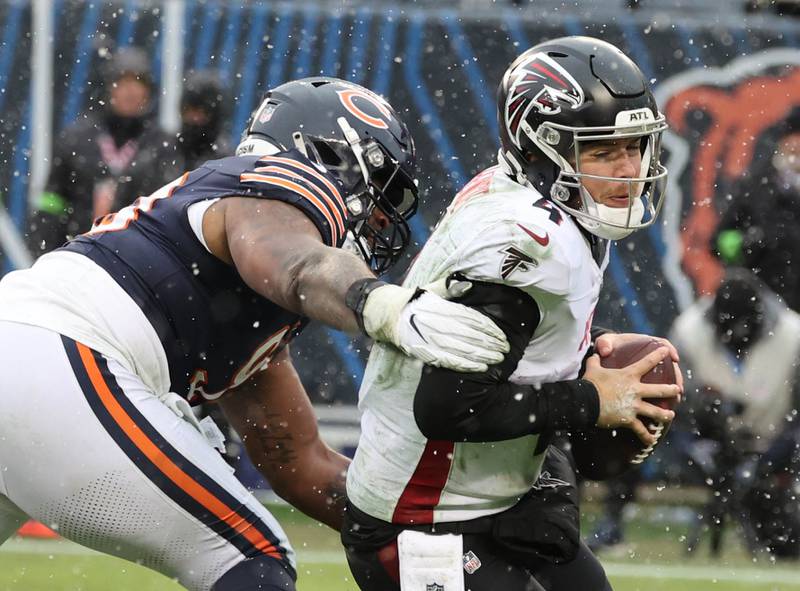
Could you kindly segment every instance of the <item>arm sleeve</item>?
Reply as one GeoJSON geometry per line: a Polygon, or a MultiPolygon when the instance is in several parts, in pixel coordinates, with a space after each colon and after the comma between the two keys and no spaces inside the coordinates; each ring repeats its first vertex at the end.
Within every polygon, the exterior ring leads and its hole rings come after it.
{"type": "Polygon", "coordinates": [[[511,286],[475,281],[471,290],[457,301],[489,316],[505,333],[512,348],[502,362],[489,368],[487,372],[480,374],[462,374],[449,370],[426,366],[415,395],[414,406],[415,419],[420,430],[428,439],[481,442],[506,440],[557,429],[589,427],[595,425],[599,412],[599,401],[594,384],[580,379],[545,384],[540,388],[509,383],[508,379],[514,371],[540,320],[540,313],[534,298],[511,286]]]}

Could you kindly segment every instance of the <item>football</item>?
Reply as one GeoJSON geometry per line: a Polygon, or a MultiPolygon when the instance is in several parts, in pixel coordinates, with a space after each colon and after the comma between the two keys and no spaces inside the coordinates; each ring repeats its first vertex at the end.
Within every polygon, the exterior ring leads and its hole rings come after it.
{"type": "MultiPolygon", "coordinates": [[[[626,428],[608,429],[595,428],[571,434],[571,450],[579,473],[584,477],[591,480],[603,480],[620,475],[632,466],[643,462],[653,451],[656,446],[665,436],[670,424],[657,422],[649,418],[639,417],[650,431],[656,434],[657,439],[655,443],[648,446],[643,443],[632,430],[626,428]]],[[[647,336],[620,345],[608,356],[600,360],[603,367],[618,369],[630,365],[660,347],[660,342],[647,336]]],[[[671,359],[667,358],[642,377],[642,383],[661,384],[676,384],[676,376],[671,359]]],[[[675,410],[678,398],[644,399],[665,409],[675,410]]]]}

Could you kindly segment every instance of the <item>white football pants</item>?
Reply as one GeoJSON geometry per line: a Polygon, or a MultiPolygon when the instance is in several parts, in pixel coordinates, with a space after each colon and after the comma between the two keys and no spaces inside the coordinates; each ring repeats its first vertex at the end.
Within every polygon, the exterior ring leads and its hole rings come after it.
{"type": "Polygon", "coordinates": [[[46,329],[9,322],[0,322],[0,544],[11,535],[29,516],[55,529],[60,535],[90,548],[140,563],[177,580],[188,589],[207,590],[228,570],[248,557],[267,554],[295,569],[294,553],[278,521],[233,476],[227,464],[198,431],[163,404],[136,375],[81,344],[46,329]]]}

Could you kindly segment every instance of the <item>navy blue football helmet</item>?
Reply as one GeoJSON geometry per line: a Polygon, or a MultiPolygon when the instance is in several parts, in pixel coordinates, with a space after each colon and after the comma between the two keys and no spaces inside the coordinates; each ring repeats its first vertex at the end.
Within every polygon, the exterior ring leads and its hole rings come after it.
{"type": "Polygon", "coordinates": [[[285,83],[269,91],[250,119],[236,154],[257,153],[264,142],[285,149],[297,148],[313,161],[323,166],[337,177],[343,186],[348,213],[348,238],[345,247],[354,248],[378,274],[385,272],[398,260],[410,242],[408,219],[416,213],[419,200],[414,143],[407,128],[387,101],[364,87],[339,79],[327,77],[313,77],[285,83]]]}

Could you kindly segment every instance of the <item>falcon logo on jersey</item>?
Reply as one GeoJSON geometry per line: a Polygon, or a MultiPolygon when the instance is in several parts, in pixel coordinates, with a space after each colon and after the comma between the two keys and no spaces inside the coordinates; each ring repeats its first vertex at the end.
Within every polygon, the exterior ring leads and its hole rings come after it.
{"type": "Polygon", "coordinates": [[[554,477],[547,471],[543,471],[532,487],[533,490],[553,489],[565,486],[570,486],[570,483],[561,479],[554,477]]]}
{"type": "Polygon", "coordinates": [[[378,117],[371,115],[365,111],[356,102],[356,98],[361,105],[368,104],[375,108],[379,114],[390,120],[392,116],[388,105],[376,94],[367,92],[362,89],[353,88],[344,90],[337,91],[340,100],[345,108],[352,114],[360,120],[374,127],[382,129],[388,129],[388,125],[386,121],[378,117]]]}
{"type": "Polygon", "coordinates": [[[519,135],[521,124],[532,108],[545,115],[556,115],[565,106],[575,110],[584,103],[584,94],[582,89],[574,78],[554,60],[544,53],[537,53],[527,61],[520,64],[510,73],[514,79],[510,87],[505,107],[510,134],[520,146],[519,135]]]}
{"type": "Polygon", "coordinates": [[[538,266],[538,262],[530,256],[515,246],[511,245],[500,251],[506,255],[501,262],[501,277],[506,280],[512,273],[518,269],[525,271],[529,270],[529,265],[534,267],[538,266]]]}

